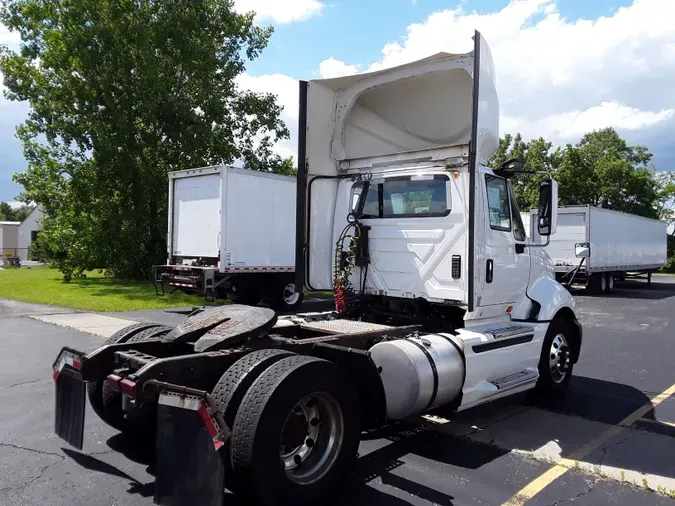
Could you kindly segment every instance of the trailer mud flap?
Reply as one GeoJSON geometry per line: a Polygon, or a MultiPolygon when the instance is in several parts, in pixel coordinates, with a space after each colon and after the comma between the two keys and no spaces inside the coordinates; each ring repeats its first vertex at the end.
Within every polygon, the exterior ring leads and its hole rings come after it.
{"type": "Polygon", "coordinates": [[[55,383],[55,431],[56,435],[78,450],[82,450],[86,404],[85,383],[81,378],[80,370],[84,353],[64,346],[53,365],[53,376],[55,383]]]}
{"type": "Polygon", "coordinates": [[[154,503],[166,506],[220,506],[224,505],[225,469],[220,451],[230,434],[208,393],[165,384],[159,396],[157,416],[156,473],[154,503]]]}

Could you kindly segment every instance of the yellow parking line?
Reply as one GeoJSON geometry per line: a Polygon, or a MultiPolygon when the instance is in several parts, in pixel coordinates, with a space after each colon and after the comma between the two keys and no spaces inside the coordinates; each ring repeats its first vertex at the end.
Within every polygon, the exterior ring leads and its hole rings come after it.
{"type": "Polygon", "coordinates": [[[513,497],[503,504],[503,506],[521,506],[558,478],[575,465],[575,463],[588,455],[599,447],[608,440],[615,436],[644,416],[648,412],[657,406],[671,395],[675,393],[675,384],[655,397],[648,403],[639,408],[625,418],[617,425],[607,430],[594,439],[571,454],[569,458],[565,458],[553,467],[532,481],[516,493],[513,497]]]}

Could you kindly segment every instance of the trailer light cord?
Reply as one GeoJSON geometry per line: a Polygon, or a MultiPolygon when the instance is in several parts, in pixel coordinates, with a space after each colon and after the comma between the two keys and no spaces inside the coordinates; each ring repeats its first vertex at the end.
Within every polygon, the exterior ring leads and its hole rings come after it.
{"type": "MultiPolygon", "coordinates": [[[[356,264],[356,259],[359,242],[362,236],[361,231],[361,224],[354,219],[345,226],[338,239],[335,246],[334,269],[334,289],[335,309],[337,314],[342,315],[352,313],[357,306],[359,301],[359,296],[355,291],[354,287],[350,279],[356,264]],[[345,240],[350,240],[345,252],[345,240]]],[[[363,282],[362,291],[365,284],[365,277],[363,282]]]]}

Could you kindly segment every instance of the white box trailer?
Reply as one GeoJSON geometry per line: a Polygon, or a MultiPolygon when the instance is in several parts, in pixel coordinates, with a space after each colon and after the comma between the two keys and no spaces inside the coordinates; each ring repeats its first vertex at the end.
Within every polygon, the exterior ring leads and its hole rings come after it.
{"type": "MultiPolygon", "coordinates": [[[[555,267],[556,275],[560,280],[566,281],[585,282],[586,286],[596,292],[611,291],[615,280],[624,280],[628,273],[642,274],[646,273],[649,280],[653,271],[667,264],[667,224],[662,221],[588,205],[559,207],[556,234],[550,237],[550,242],[545,250],[551,258],[555,267]]],[[[536,233],[536,227],[530,226],[529,232],[536,242],[544,242],[536,233]]],[[[533,209],[531,223],[536,224],[537,209],[533,209]]]]}
{"type": "Polygon", "coordinates": [[[291,177],[225,166],[212,166],[173,172],[169,174],[168,260],[166,265],[155,266],[155,280],[160,287],[169,286],[187,293],[223,298],[230,298],[237,302],[255,304],[264,298],[276,308],[290,309],[299,305],[302,297],[294,291],[296,179],[291,177]]]}

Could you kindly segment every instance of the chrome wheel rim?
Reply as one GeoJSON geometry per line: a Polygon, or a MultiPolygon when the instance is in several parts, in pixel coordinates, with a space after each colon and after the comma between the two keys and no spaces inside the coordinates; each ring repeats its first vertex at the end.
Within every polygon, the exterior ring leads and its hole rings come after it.
{"type": "Polygon", "coordinates": [[[549,355],[549,368],[551,379],[556,383],[560,383],[564,380],[568,373],[571,358],[569,345],[564,334],[557,334],[553,339],[549,355]]]}
{"type": "Polygon", "coordinates": [[[340,405],[334,397],[329,394],[322,392],[309,395],[296,404],[286,420],[281,434],[280,447],[280,458],[289,479],[297,483],[305,485],[312,483],[320,479],[331,469],[338,457],[343,443],[345,426],[343,413],[340,405]]]}
{"type": "Polygon", "coordinates": [[[295,283],[289,283],[284,287],[283,294],[283,298],[286,304],[291,305],[296,304],[299,298],[299,293],[295,289],[295,283]]]}

